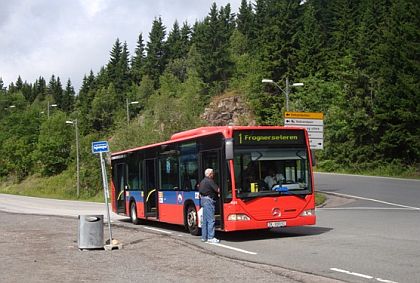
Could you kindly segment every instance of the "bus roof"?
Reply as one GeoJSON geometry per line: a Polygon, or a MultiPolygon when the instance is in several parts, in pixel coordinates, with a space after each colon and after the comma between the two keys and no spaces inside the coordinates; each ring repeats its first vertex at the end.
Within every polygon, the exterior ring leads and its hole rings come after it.
{"type": "Polygon", "coordinates": [[[219,133],[226,137],[231,137],[234,130],[267,130],[274,129],[301,130],[305,128],[296,127],[272,126],[209,126],[207,127],[201,127],[176,133],[171,136],[170,140],[158,143],[146,145],[117,152],[112,153],[112,155],[117,155],[135,151],[140,150],[171,143],[177,141],[182,141],[190,139],[209,135],[219,133]]]}

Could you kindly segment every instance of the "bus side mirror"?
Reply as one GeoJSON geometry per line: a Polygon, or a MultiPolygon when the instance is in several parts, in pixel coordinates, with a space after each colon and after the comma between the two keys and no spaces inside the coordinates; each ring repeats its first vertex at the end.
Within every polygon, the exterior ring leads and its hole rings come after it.
{"type": "Polygon", "coordinates": [[[313,167],[316,166],[315,150],[313,149],[311,149],[311,153],[312,165],[313,167]]]}
{"type": "Polygon", "coordinates": [[[232,160],[234,158],[233,151],[233,139],[226,139],[225,142],[225,155],[227,160],[232,160]]]}

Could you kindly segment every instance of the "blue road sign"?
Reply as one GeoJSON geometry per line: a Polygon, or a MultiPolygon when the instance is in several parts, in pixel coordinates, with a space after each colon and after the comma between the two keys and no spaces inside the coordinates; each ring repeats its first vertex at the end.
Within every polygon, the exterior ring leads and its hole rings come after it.
{"type": "Polygon", "coordinates": [[[96,142],[92,142],[92,153],[96,154],[97,153],[106,152],[110,151],[109,150],[108,142],[106,141],[100,141],[96,142]]]}

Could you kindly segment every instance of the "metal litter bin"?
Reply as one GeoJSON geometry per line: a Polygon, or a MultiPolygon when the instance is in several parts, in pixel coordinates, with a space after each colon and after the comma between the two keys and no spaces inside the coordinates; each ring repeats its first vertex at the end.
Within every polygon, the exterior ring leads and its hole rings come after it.
{"type": "Polygon", "coordinates": [[[78,245],[79,249],[99,249],[104,247],[104,240],[103,219],[103,215],[79,215],[79,226],[78,245]]]}

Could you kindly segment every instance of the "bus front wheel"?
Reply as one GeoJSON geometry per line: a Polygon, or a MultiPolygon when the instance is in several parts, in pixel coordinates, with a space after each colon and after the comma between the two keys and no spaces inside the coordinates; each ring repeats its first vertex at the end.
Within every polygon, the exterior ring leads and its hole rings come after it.
{"type": "Polygon", "coordinates": [[[196,236],[200,235],[200,229],[198,226],[198,215],[196,210],[194,206],[190,205],[187,210],[187,226],[188,230],[192,235],[196,236]]]}
{"type": "Polygon", "coordinates": [[[130,207],[130,216],[132,223],[136,225],[140,224],[140,219],[138,218],[137,213],[136,202],[134,201],[132,201],[130,207]]]}

